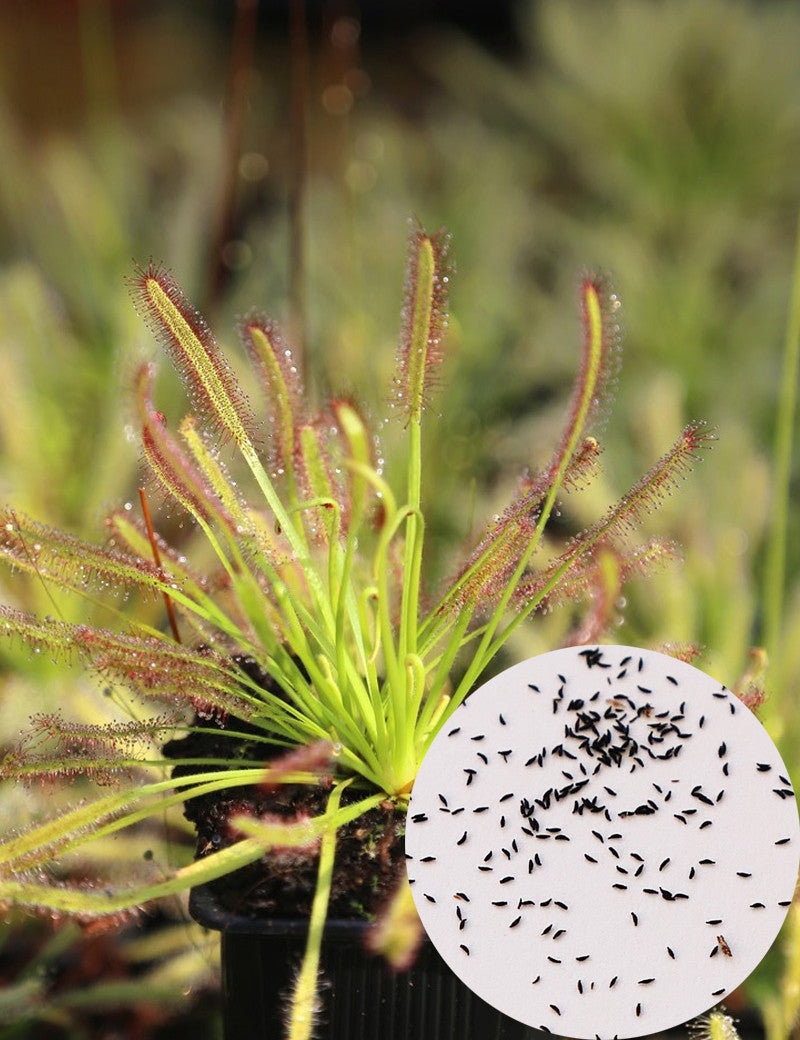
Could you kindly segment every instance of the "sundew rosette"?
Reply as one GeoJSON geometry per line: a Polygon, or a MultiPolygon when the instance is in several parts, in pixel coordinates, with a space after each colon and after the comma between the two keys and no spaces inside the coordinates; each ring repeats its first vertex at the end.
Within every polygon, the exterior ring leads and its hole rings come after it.
{"type": "Polygon", "coordinates": [[[795,797],[786,768],[769,736],[745,705],[716,681],[690,665],[658,653],[624,646],[564,648],[522,663],[497,676],[467,698],[430,746],[412,791],[406,844],[409,880],[426,931],[444,959],[479,996],[508,1015],[546,1031],[576,1037],[631,1037],[668,1029],[706,1011],[742,982],[766,954],[788,911],[797,878],[800,832],[795,797]]]}

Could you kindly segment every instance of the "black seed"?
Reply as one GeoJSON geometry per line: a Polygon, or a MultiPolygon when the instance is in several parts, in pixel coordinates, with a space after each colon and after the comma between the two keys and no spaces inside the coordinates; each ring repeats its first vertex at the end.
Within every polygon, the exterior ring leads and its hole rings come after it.
{"type": "Polygon", "coordinates": [[[432,895],[425,893],[424,892],[425,899],[432,903],[436,903],[436,899],[432,895]]]}
{"type": "Polygon", "coordinates": [[[596,864],[598,861],[594,858],[588,854],[584,853],[584,858],[588,861],[596,864]]]}
{"type": "Polygon", "coordinates": [[[560,1016],[561,1014],[560,1010],[556,1005],[552,1004],[549,1004],[550,1008],[558,1015],[560,1016]]]}
{"type": "Polygon", "coordinates": [[[656,980],[653,978],[647,978],[642,980],[638,980],[638,984],[641,985],[646,985],[650,984],[656,980]]]}
{"type": "Polygon", "coordinates": [[[489,810],[489,806],[483,806],[473,809],[473,813],[475,814],[479,814],[485,812],[489,810]]]}
{"type": "Polygon", "coordinates": [[[561,935],[565,934],[566,929],[558,929],[553,935],[553,940],[554,940],[558,939],[561,935]]]}
{"type": "Polygon", "coordinates": [[[578,962],[583,962],[587,960],[588,960],[590,955],[586,954],[588,955],[584,955],[576,956],[575,960],[578,962]]]}
{"type": "Polygon", "coordinates": [[[786,900],[782,901],[779,901],[777,905],[781,907],[786,907],[791,905],[792,901],[793,900],[786,900]]]}
{"type": "Polygon", "coordinates": [[[783,845],[791,841],[790,837],[786,837],[779,840],[775,841],[774,845],[783,845]]]}
{"type": "Polygon", "coordinates": [[[641,1014],[641,1003],[636,1004],[636,1015],[638,1018],[641,1014]]]}
{"type": "Polygon", "coordinates": [[[765,908],[764,904],[760,902],[756,902],[750,905],[751,908],[765,908]]]}
{"type": "Polygon", "coordinates": [[[637,869],[634,873],[634,877],[639,877],[643,871],[644,869],[644,864],[642,863],[637,869]]]}
{"type": "Polygon", "coordinates": [[[705,858],[699,861],[699,865],[715,865],[716,860],[705,858]]]}
{"type": "Polygon", "coordinates": [[[687,822],[683,815],[677,814],[673,814],[676,819],[680,820],[683,824],[687,824],[687,822]]]}
{"type": "Polygon", "coordinates": [[[719,946],[715,945],[712,949],[708,957],[712,957],[718,954],[719,950],[719,946]]]}
{"type": "Polygon", "coordinates": [[[752,876],[752,874],[748,872],[737,872],[737,876],[745,878],[747,878],[752,876]]]}
{"type": "Polygon", "coordinates": [[[658,890],[651,888],[644,888],[642,891],[647,894],[658,894],[658,890]]]}
{"type": "Polygon", "coordinates": [[[610,846],[609,845],[608,850],[615,858],[619,859],[620,855],[618,851],[614,848],[610,846]]]}
{"type": "Polygon", "coordinates": [[[476,735],[470,738],[473,741],[481,741],[485,739],[485,735],[481,734],[480,735],[476,735]]]}
{"type": "Polygon", "coordinates": [[[767,763],[757,763],[757,770],[763,772],[771,770],[771,765],[767,763]]]}
{"type": "Polygon", "coordinates": [[[689,878],[690,880],[694,878],[696,872],[694,867],[693,865],[690,869],[689,874],[689,878]]]}
{"type": "Polygon", "coordinates": [[[428,818],[425,813],[417,813],[411,817],[413,823],[427,822],[428,818]]]}
{"type": "Polygon", "coordinates": [[[448,805],[448,802],[445,796],[440,793],[439,792],[438,796],[441,803],[446,806],[448,805]]]}
{"type": "Polygon", "coordinates": [[[562,963],[560,962],[562,961],[558,959],[551,956],[546,957],[550,962],[558,964],[562,963]]]}
{"type": "Polygon", "coordinates": [[[501,878],[499,883],[501,884],[505,884],[514,880],[514,876],[507,876],[503,878],[501,878]]]}
{"type": "Polygon", "coordinates": [[[508,905],[507,901],[494,901],[493,900],[492,905],[499,907],[504,907],[508,905]]]}
{"type": "Polygon", "coordinates": [[[488,756],[481,752],[478,752],[478,757],[482,760],[484,764],[488,764],[488,756]]]}
{"type": "Polygon", "coordinates": [[[465,952],[468,956],[470,955],[470,951],[468,947],[464,944],[460,944],[460,949],[465,952]]]}
{"type": "Polygon", "coordinates": [[[662,861],[658,869],[661,871],[667,866],[670,861],[670,857],[667,857],[666,859],[662,861]]]}
{"type": "Polygon", "coordinates": [[[609,984],[609,988],[613,988],[618,980],[618,976],[614,976],[612,980],[611,980],[609,984]]]}
{"type": "Polygon", "coordinates": [[[633,921],[634,926],[638,926],[638,918],[635,912],[631,912],[631,916],[633,921]]]}
{"type": "Polygon", "coordinates": [[[457,892],[454,897],[468,902],[470,901],[469,897],[465,893],[461,892],[457,892]]]}
{"type": "Polygon", "coordinates": [[[498,717],[501,725],[506,725],[506,721],[501,713],[498,717]]]}
{"type": "Polygon", "coordinates": [[[520,924],[521,919],[521,916],[518,916],[509,926],[509,928],[513,928],[520,924]]]}
{"type": "Polygon", "coordinates": [[[707,827],[712,825],[712,821],[710,820],[706,820],[700,825],[699,829],[703,829],[707,827]]]}
{"type": "Polygon", "coordinates": [[[552,899],[548,898],[547,900],[541,902],[539,906],[547,908],[551,903],[552,899]]]}
{"type": "Polygon", "coordinates": [[[468,835],[466,830],[461,837],[456,843],[456,844],[460,846],[461,845],[467,840],[468,835]]]}
{"type": "Polygon", "coordinates": [[[723,740],[718,749],[718,756],[721,758],[725,756],[726,752],[726,744],[723,740]]]}
{"type": "Polygon", "coordinates": [[[672,949],[668,946],[666,947],[667,951],[667,952],[671,959],[675,960],[675,955],[672,949]]]}
{"type": "Polygon", "coordinates": [[[722,995],[725,991],[724,987],[715,991],[712,991],[712,996],[717,996],[722,995]]]}
{"type": "Polygon", "coordinates": [[[577,985],[578,992],[581,994],[583,993],[583,989],[581,980],[578,980],[577,985]]]}
{"type": "Polygon", "coordinates": [[[488,862],[492,857],[494,852],[490,850],[484,857],[484,862],[488,862]]]}
{"type": "Polygon", "coordinates": [[[705,716],[704,715],[700,717],[699,724],[699,728],[703,728],[705,720],[705,716]]]}
{"type": "Polygon", "coordinates": [[[705,923],[709,925],[717,925],[721,923],[722,923],[722,919],[710,919],[712,920],[707,920],[705,923]]]}
{"type": "Polygon", "coordinates": [[[540,981],[541,977],[539,974],[534,980],[533,979],[531,984],[536,984],[540,981]]]}
{"type": "Polygon", "coordinates": [[[730,763],[726,762],[725,763],[722,770],[724,775],[728,776],[729,774],[729,764],[730,763]]]}
{"type": "Polygon", "coordinates": [[[436,857],[434,856],[427,856],[423,858],[419,861],[424,863],[436,861],[436,857]]]}
{"type": "Polygon", "coordinates": [[[614,883],[611,887],[615,889],[622,890],[627,890],[627,885],[622,884],[618,883],[614,883]]]}
{"type": "Polygon", "coordinates": [[[455,735],[460,732],[461,727],[457,727],[448,732],[448,737],[455,735]]]}
{"type": "Polygon", "coordinates": [[[499,801],[502,802],[506,801],[514,797],[514,793],[513,792],[509,792],[500,798],[499,801]]]}
{"type": "Polygon", "coordinates": [[[563,902],[559,901],[554,901],[554,904],[564,910],[568,910],[568,905],[563,902]]]}

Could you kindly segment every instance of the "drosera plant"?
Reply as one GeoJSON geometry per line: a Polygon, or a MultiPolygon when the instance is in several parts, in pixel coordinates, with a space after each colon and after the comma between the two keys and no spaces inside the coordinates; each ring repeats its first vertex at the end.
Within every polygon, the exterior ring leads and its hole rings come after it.
{"type": "MultiPolygon", "coordinates": [[[[0,521],[0,552],[10,565],[78,595],[93,597],[96,589],[165,597],[170,623],[161,631],[136,621],[133,601],[109,607],[116,624],[100,629],[0,608],[0,634],[28,643],[35,652],[84,664],[132,694],[131,720],[100,726],[71,722],[51,713],[34,719],[30,732],[1,762],[4,778],[29,781],[84,777],[116,786],[0,842],[0,901],[85,919],[128,912],[258,862],[272,849],[295,847],[318,865],[306,959],[296,984],[288,1031],[292,1038],[310,1036],[321,939],[330,897],[337,833],[379,806],[403,813],[420,762],[436,733],[526,618],[558,602],[594,599],[581,637],[598,639],[614,613],[612,591],[628,576],[675,554],[669,543],[628,544],[638,520],[675,487],[711,440],[700,423],[688,425],[656,465],[597,521],[556,548],[548,526],[559,502],[589,481],[600,454],[592,429],[617,369],[619,303],[602,279],[588,275],[581,282],[582,358],[563,432],[547,466],[522,480],[508,508],[490,520],[474,548],[438,592],[425,586],[424,412],[446,344],[449,266],[447,235],[412,227],[401,333],[391,397],[408,445],[405,479],[395,483],[376,461],[373,435],[356,404],[334,398],[319,415],[310,414],[296,359],[272,323],[255,314],[242,321],[240,335],[263,390],[263,402],[252,406],[208,328],[168,272],[150,263],[132,278],[135,303],[184,380],[194,410],[172,432],[153,401],[153,366],[142,366],[135,386],[143,455],[152,478],[169,502],[189,515],[214,564],[201,570],[159,538],[145,506],[143,523],[123,509],[108,517],[109,543],[100,547],[51,529],[7,507],[0,521]],[[268,813],[230,812],[224,843],[187,865],[125,882],[73,880],[61,865],[80,862],[95,843],[193,799],[259,787],[263,793],[291,783],[319,791],[323,810],[282,819],[268,813]],[[160,751],[168,735],[209,730],[231,743],[231,754],[186,756],[174,775],[151,776],[173,763],[160,751]],[[141,701],[158,706],[154,715],[141,714],[141,701]],[[246,738],[250,758],[241,760],[241,738],[246,738]]],[[[413,943],[407,885],[403,882],[375,942],[401,964],[413,943]]]]}

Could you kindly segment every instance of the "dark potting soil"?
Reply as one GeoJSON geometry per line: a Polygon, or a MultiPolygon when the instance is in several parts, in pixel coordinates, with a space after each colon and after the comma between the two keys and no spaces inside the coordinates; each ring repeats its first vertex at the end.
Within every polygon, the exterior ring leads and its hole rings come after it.
{"type": "MultiPolygon", "coordinates": [[[[338,830],[328,917],[362,920],[372,918],[393,891],[404,869],[404,845],[405,815],[389,805],[372,810],[338,830]]],[[[261,860],[209,883],[222,907],[234,913],[257,917],[308,918],[317,880],[319,849],[317,844],[305,848],[287,847],[272,849],[261,860]]],[[[286,822],[324,814],[331,784],[322,782],[319,786],[280,784],[267,791],[257,787],[239,787],[186,800],[183,813],[197,830],[197,859],[234,843],[239,837],[229,824],[231,817],[242,813],[286,822]]],[[[284,753],[280,747],[271,755],[269,745],[260,740],[226,736],[225,730],[264,737],[264,730],[231,715],[221,722],[196,717],[193,725],[201,730],[168,742],[163,749],[167,758],[224,758],[239,766],[249,763],[265,764],[284,753]]],[[[219,770],[219,766],[178,765],[171,771],[174,777],[219,770]]],[[[342,796],[342,806],[363,799],[365,792],[347,789],[342,796]]],[[[272,689],[270,680],[259,674],[258,681],[272,689]]]]}

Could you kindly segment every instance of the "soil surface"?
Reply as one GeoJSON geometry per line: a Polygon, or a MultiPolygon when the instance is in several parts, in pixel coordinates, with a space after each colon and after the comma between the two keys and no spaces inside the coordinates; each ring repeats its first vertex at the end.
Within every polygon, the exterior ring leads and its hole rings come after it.
{"type": "MultiPolygon", "coordinates": [[[[338,831],[329,912],[329,918],[371,920],[392,892],[404,869],[405,814],[389,806],[372,810],[338,831]]],[[[259,861],[209,883],[222,906],[235,914],[289,918],[309,916],[315,888],[319,856],[318,844],[303,848],[288,847],[272,849],[259,861]]],[[[269,791],[256,787],[238,787],[185,801],[184,814],[197,830],[197,859],[234,843],[239,837],[228,824],[231,817],[243,813],[285,820],[316,816],[324,813],[331,786],[323,781],[318,786],[281,784],[269,791]]],[[[168,758],[227,758],[234,768],[246,762],[267,762],[264,742],[226,736],[225,730],[264,735],[264,730],[231,715],[222,724],[197,717],[192,725],[203,729],[167,743],[163,751],[168,758]]],[[[173,777],[219,770],[218,766],[202,767],[178,764],[173,770],[173,777]]],[[[364,798],[364,791],[344,791],[342,806],[364,798]]],[[[266,687],[271,681],[259,674],[258,679],[266,687]]],[[[284,750],[276,749],[275,758],[284,750]]]]}

